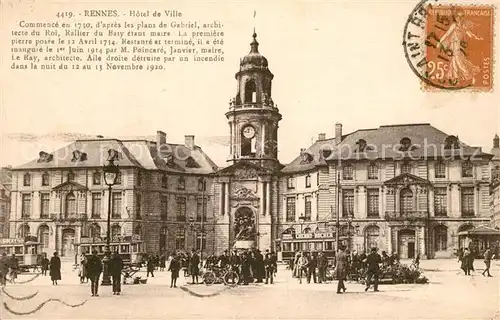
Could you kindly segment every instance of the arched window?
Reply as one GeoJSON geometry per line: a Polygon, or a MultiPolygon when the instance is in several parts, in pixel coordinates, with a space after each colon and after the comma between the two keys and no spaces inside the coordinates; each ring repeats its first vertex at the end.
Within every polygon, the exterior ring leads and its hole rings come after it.
{"type": "Polygon", "coordinates": [[[307,227],[303,230],[303,233],[311,233],[311,228],[307,227]]]}
{"type": "Polygon", "coordinates": [[[97,224],[93,224],[89,227],[88,232],[88,236],[92,238],[99,238],[101,235],[101,229],[99,225],[97,224]]]}
{"type": "Polygon", "coordinates": [[[447,227],[442,225],[441,225],[434,228],[434,243],[435,251],[446,251],[447,249],[447,227]]]}
{"type": "Polygon", "coordinates": [[[29,225],[25,224],[23,225],[21,225],[18,231],[18,237],[23,239],[28,236],[30,235],[30,229],[29,225]]]}
{"type": "Polygon", "coordinates": [[[41,244],[43,249],[44,248],[48,248],[49,242],[49,238],[50,230],[48,226],[46,225],[41,225],[38,230],[38,240],[41,244]]]}
{"type": "Polygon", "coordinates": [[[74,193],[71,192],[67,194],[65,201],[65,207],[66,211],[65,214],[66,218],[75,217],[76,215],[76,198],[74,194],[74,193]]]}
{"type": "Polygon", "coordinates": [[[120,225],[113,225],[111,228],[111,239],[115,239],[114,238],[121,235],[121,229],[120,225]]]}
{"type": "Polygon", "coordinates": [[[365,230],[365,251],[369,250],[372,248],[377,248],[378,246],[380,232],[380,228],[377,226],[368,226],[365,230]]]}
{"type": "Polygon", "coordinates": [[[294,228],[292,227],[290,227],[286,229],[283,233],[284,234],[296,235],[295,234],[296,232],[294,228]]]}
{"type": "Polygon", "coordinates": [[[26,186],[30,186],[31,184],[31,175],[29,173],[25,173],[23,177],[23,185],[26,186]]]}
{"type": "Polygon", "coordinates": [[[408,188],[406,188],[400,191],[400,208],[401,216],[406,216],[410,214],[413,210],[413,192],[408,188]]]}
{"type": "Polygon", "coordinates": [[[250,80],[246,82],[245,87],[245,103],[253,103],[257,102],[256,99],[256,85],[254,81],[252,80],[250,80]]]}

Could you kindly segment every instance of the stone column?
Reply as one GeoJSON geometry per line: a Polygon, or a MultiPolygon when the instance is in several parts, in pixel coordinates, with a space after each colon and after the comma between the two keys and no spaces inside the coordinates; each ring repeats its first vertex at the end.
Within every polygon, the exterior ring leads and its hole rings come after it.
{"type": "Polygon", "coordinates": [[[264,196],[265,196],[264,192],[264,188],[265,182],[261,181],[259,183],[259,208],[261,215],[264,215],[265,211],[264,205],[264,196]]]}
{"type": "Polygon", "coordinates": [[[479,207],[480,201],[480,199],[479,194],[480,196],[479,187],[474,186],[474,213],[477,217],[478,216],[480,211],[479,212],[480,205],[479,207]]]}
{"type": "Polygon", "coordinates": [[[229,186],[229,182],[225,183],[224,182],[225,190],[225,204],[226,208],[225,213],[229,218],[230,210],[230,198],[229,193],[230,189],[229,186]]]}
{"type": "Polygon", "coordinates": [[[434,190],[432,187],[428,189],[428,193],[429,209],[429,213],[431,217],[435,216],[434,198],[434,190]]]}
{"type": "Polygon", "coordinates": [[[388,242],[388,246],[387,248],[388,254],[391,254],[393,250],[392,244],[392,228],[389,226],[387,226],[387,231],[385,232],[389,233],[387,235],[388,242]]]}
{"type": "Polygon", "coordinates": [[[265,156],[265,141],[266,127],[266,123],[262,124],[261,133],[261,147],[260,154],[261,152],[261,157],[265,156]]]}
{"type": "Polygon", "coordinates": [[[225,202],[225,184],[226,183],[222,182],[220,184],[220,188],[219,205],[219,212],[222,216],[223,213],[225,213],[224,200],[225,202]]]}
{"type": "Polygon", "coordinates": [[[271,181],[267,183],[267,188],[266,193],[267,191],[266,204],[267,208],[266,209],[266,214],[270,216],[271,216],[271,206],[272,202],[271,193],[272,185],[272,181],[271,181]]]}

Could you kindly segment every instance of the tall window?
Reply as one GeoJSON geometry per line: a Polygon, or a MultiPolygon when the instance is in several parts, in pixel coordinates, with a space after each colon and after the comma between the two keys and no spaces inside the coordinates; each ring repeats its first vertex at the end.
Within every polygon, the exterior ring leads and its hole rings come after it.
{"type": "Polygon", "coordinates": [[[250,80],[246,82],[245,87],[245,103],[255,103],[256,101],[256,85],[254,81],[252,80],[250,80]]]}
{"type": "Polygon", "coordinates": [[[368,189],[367,192],[367,216],[370,217],[379,217],[379,190],[377,189],[368,189]]]}
{"type": "Polygon", "coordinates": [[[141,219],[142,202],[142,198],[141,194],[136,194],[136,219],[141,219]]]}
{"type": "Polygon", "coordinates": [[[374,164],[370,164],[368,167],[368,179],[373,180],[377,180],[378,178],[378,167],[374,164]]]}
{"type": "Polygon", "coordinates": [[[287,197],[286,212],[286,221],[289,222],[295,221],[296,211],[296,206],[295,208],[296,202],[295,204],[296,200],[295,197],[287,197]]]}
{"type": "Polygon", "coordinates": [[[206,181],[204,179],[200,178],[198,181],[198,191],[206,191],[206,181]]]}
{"type": "Polygon", "coordinates": [[[97,171],[93,173],[93,185],[101,185],[101,173],[98,171],[97,171]]]}
{"type": "Polygon", "coordinates": [[[467,160],[462,163],[462,177],[469,177],[469,178],[473,177],[473,166],[472,162],[467,160]]]}
{"type": "Polygon", "coordinates": [[[116,219],[117,219],[121,218],[122,202],[122,196],[121,192],[113,192],[112,195],[112,217],[116,219]]]}
{"type": "Polygon", "coordinates": [[[441,187],[439,188],[435,188],[434,191],[434,206],[435,216],[447,216],[447,188],[445,187],[441,187]]]}
{"type": "Polygon", "coordinates": [[[177,197],[177,221],[181,221],[182,222],[186,221],[186,197],[177,197]]]}
{"type": "Polygon", "coordinates": [[[310,196],[306,196],[305,199],[305,206],[304,210],[305,214],[305,221],[311,221],[312,213],[312,197],[310,196]]]}
{"type": "Polygon", "coordinates": [[[29,225],[25,224],[19,228],[19,236],[20,238],[24,238],[30,235],[30,229],[29,225]]]}
{"type": "Polygon", "coordinates": [[[168,216],[168,198],[166,195],[162,195],[161,198],[161,219],[162,221],[166,221],[168,216]]]}
{"type": "Polygon", "coordinates": [[[48,173],[46,172],[42,174],[42,186],[49,186],[49,177],[50,177],[48,173]]]}
{"type": "Polygon", "coordinates": [[[410,163],[404,162],[403,164],[402,162],[401,169],[401,174],[406,173],[411,173],[411,165],[410,163]]]}
{"type": "Polygon", "coordinates": [[[97,238],[101,236],[101,230],[100,226],[96,224],[93,224],[89,227],[88,232],[88,236],[92,238],[97,238]]]}
{"type": "Polygon", "coordinates": [[[203,221],[207,221],[207,199],[200,198],[198,199],[197,200],[197,213],[196,217],[197,221],[201,221],[203,215],[203,221]]]}
{"type": "Polygon", "coordinates": [[[116,184],[121,184],[122,182],[122,176],[121,172],[118,172],[117,175],[116,180],[116,184]]]}
{"type": "Polygon", "coordinates": [[[179,228],[176,233],[175,242],[175,246],[177,250],[183,250],[185,247],[185,232],[184,228],[179,228]]]}
{"type": "Polygon", "coordinates": [[[142,185],[142,172],[139,170],[137,173],[137,185],[140,186],[142,185]]]}
{"type": "Polygon", "coordinates": [[[287,188],[290,189],[294,189],[295,187],[295,179],[292,177],[288,177],[287,182],[287,188]]]}
{"type": "Polygon", "coordinates": [[[99,192],[95,192],[97,193],[92,193],[92,218],[100,218],[101,214],[101,193],[99,192]]]}
{"type": "Polygon", "coordinates": [[[470,187],[465,187],[461,189],[461,206],[462,216],[473,216],[474,214],[474,189],[470,187]]]}
{"type": "Polygon", "coordinates": [[[72,218],[76,217],[77,206],[76,205],[76,199],[75,195],[71,192],[67,194],[65,202],[66,214],[66,218],[72,218]]]}
{"type": "Polygon", "coordinates": [[[316,185],[319,186],[320,184],[320,174],[321,173],[317,172],[316,177],[316,183],[317,181],[316,185]]]}
{"type": "Polygon", "coordinates": [[[444,162],[440,161],[435,163],[435,178],[445,178],[446,176],[446,166],[444,162]]]}
{"type": "Polygon", "coordinates": [[[197,232],[196,237],[196,249],[199,250],[205,250],[206,248],[206,234],[202,234],[201,232],[197,232]],[[204,248],[201,248],[202,247],[204,248]]]}
{"type": "Polygon", "coordinates": [[[342,198],[343,196],[342,203],[342,217],[347,217],[354,214],[354,190],[350,189],[348,189],[342,191],[342,198]]]}
{"type": "Polygon", "coordinates": [[[447,228],[444,226],[437,226],[434,230],[434,238],[435,242],[434,243],[435,247],[435,251],[446,251],[447,249],[447,228]]]}
{"type": "Polygon", "coordinates": [[[306,188],[310,188],[311,186],[311,176],[309,173],[307,176],[306,174],[305,181],[305,186],[306,188]]]}
{"type": "Polygon", "coordinates": [[[39,227],[38,233],[38,237],[39,241],[42,245],[42,248],[48,248],[49,242],[49,228],[47,225],[43,225],[39,227]]]}
{"type": "Polygon", "coordinates": [[[69,171],[67,175],[67,181],[74,181],[75,177],[74,173],[71,171],[69,171]]]}
{"type": "Polygon", "coordinates": [[[185,190],[185,182],[184,177],[180,176],[182,177],[179,177],[178,182],[178,187],[176,187],[180,190],[185,190]]]}
{"type": "Polygon", "coordinates": [[[26,186],[30,186],[31,184],[31,175],[29,173],[25,173],[23,177],[23,185],[26,186]]]}
{"type": "Polygon", "coordinates": [[[372,248],[378,248],[379,236],[380,230],[378,226],[370,226],[366,228],[365,233],[366,241],[365,245],[365,249],[366,251],[371,249],[372,248]]]}
{"type": "Polygon", "coordinates": [[[413,210],[413,192],[408,188],[406,188],[400,191],[400,206],[401,216],[406,216],[411,214],[413,210]]]}
{"type": "Polygon", "coordinates": [[[354,173],[353,166],[350,164],[345,164],[343,167],[343,179],[346,180],[353,180],[353,171],[354,173]]]}
{"type": "Polygon", "coordinates": [[[163,174],[161,180],[162,184],[162,188],[167,189],[168,187],[168,179],[166,174],[163,174]]]}
{"type": "Polygon", "coordinates": [[[111,239],[115,239],[117,237],[121,235],[121,229],[120,225],[113,225],[111,228],[111,239]]]}
{"type": "Polygon", "coordinates": [[[43,193],[42,192],[40,202],[41,200],[41,207],[40,216],[42,219],[46,219],[49,218],[49,212],[50,198],[50,194],[48,193],[43,193]]]}
{"type": "Polygon", "coordinates": [[[23,194],[22,197],[22,218],[29,218],[31,214],[31,195],[29,194],[23,194]]]}

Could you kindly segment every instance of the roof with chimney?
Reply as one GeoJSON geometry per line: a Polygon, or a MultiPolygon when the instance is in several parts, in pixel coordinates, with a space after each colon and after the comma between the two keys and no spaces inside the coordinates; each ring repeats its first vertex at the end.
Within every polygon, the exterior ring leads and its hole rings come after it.
{"type": "Polygon", "coordinates": [[[459,140],[457,136],[450,135],[439,130],[428,123],[413,124],[385,125],[372,129],[361,129],[345,135],[340,134],[341,139],[330,138],[318,140],[308,148],[302,149],[300,155],[282,169],[282,173],[291,173],[311,170],[318,166],[327,165],[328,161],[351,160],[403,159],[407,157],[425,159],[449,158],[453,156],[469,157],[473,156],[490,159],[493,155],[482,152],[480,147],[469,146],[459,140]]]}
{"type": "Polygon", "coordinates": [[[214,172],[218,168],[215,164],[203,151],[199,146],[194,145],[194,136],[190,146],[162,142],[162,148],[158,150],[156,141],[140,140],[96,139],[84,140],[78,140],[51,153],[44,151],[40,151],[39,158],[14,168],[13,170],[48,169],[53,168],[92,168],[101,167],[108,163],[108,150],[112,149],[118,151],[118,159],[115,163],[122,167],[135,167],[150,170],[160,170],[181,173],[206,174],[214,172]]]}

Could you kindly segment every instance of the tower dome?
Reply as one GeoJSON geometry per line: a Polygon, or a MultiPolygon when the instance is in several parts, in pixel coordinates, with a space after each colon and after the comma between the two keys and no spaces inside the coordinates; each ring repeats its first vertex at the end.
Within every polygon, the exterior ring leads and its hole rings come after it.
{"type": "Polygon", "coordinates": [[[250,52],[246,56],[241,59],[240,64],[240,70],[246,70],[255,68],[262,69],[268,69],[268,61],[264,56],[259,53],[258,48],[259,44],[256,39],[257,35],[254,31],[253,40],[251,44],[250,43],[251,48],[250,52]]]}

